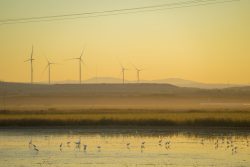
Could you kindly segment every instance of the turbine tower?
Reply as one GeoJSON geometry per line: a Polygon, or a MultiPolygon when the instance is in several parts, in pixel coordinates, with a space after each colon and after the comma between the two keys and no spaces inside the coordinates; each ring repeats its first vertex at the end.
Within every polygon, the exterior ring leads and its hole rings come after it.
{"type": "Polygon", "coordinates": [[[129,69],[124,68],[124,67],[121,63],[122,75],[122,79],[123,77],[122,81],[124,81],[121,83],[125,84],[125,71],[129,69]]]}
{"type": "Polygon", "coordinates": [[[134,67],[136,71],[137,79],[137,83],[140,83],[140,72],[144,70],[139,68],[138,68],[133,64],[132,64],[134,67]]]}
{"type": "Polygon", "coordinates": [[[140,83],[140,72],[143,70],[141,69],[136,68],[137,76],[137,83],[140,83]]]}
{"type": "Polygon", "coordinates": [[[45,71],[48,67],[48,84],[51,84],[51,65],[57,64],[55,63],[50,62],[47,58],[47,65],[45,69],[45,71]]]}
{"type": "Polygon", "coordinates": [[[82,81],[82,73],[81,75],[82,71],[82,65],[83,61],[82,57],[84,53],[84,49],[83,49],[80,57],[76,58],[72,58],[78,60],[79,62],[79,82],[81,85],[82,81]]]}
{"type": "Polygon", "coordinates": [[[31,70],[30,68],[31,76],[30,74],[31,80],[30,81],[32,85],[33,83],[33,61],[36,59],[33,59],[33,46],[32,44],[32,49],[30,57],[31,58],[25,61],[26,62],[30,62],[30,66],[31,70]]]}

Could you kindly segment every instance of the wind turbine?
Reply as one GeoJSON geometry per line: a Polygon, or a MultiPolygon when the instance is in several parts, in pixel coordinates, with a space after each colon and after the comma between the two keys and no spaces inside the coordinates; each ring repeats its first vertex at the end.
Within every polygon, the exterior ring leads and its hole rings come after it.
{"type": "Polygon", "coordinates": [[[121,63],[120,66],[121,64],[122,74],[123,78],[122,76],[123,80],[123,85],[125,82],[125,71],[129,69],[125,68],[121,63]]]}
{"type": "Polygon", "coordinates": [[[31,74],[31,81],[30,81],[32,85],[33,83],[33,61],[36,59],[33,59],[33,46],[32,44],[32,49],[30,57],[31,58],[23,62],[30,62],[31,72],[30,70],[31,74]]]}
{"type": "Polygon", "coordinates": [[[133,65],[136,71],[137,79],[137,83],[140,83],[140,72],[144,70],[139,68],[138,68],[134,65],[133,65]]]}
{"type": "Polygon", "coordinates": [[[82,81],[82,74],[81,76],[82,70],[82,65],[83,61],[82,57],[84,53],[84,48],[81,53],[80,57],[76,58],[72,58],[78,60],[79,62],[79,82],[81,85],[82,81]]]}
{"type": "Polygon", "coordinates": [[[141,69],[136,68],[137,74],[137,83],[140,83],[140,72],[143,70],[141,69]]]}
{"type": "Polygon", "coordinates": [[[50,85],[51,81],[51,65],[57,64],[55,63],[50,62],[47,58],[47,65],[45,69],[45,71],[48,67],[48,82],[50,85]]]}

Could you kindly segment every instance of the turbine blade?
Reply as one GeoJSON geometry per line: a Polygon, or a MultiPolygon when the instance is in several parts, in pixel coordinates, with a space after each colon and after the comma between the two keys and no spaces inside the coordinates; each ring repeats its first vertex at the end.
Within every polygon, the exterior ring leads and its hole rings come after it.
{"type": "Polygon", "coordinates": [[[123,68],[123,66],[119,58],[117,56],[116,58],[121,68],[123,68]]]}
{"type": "Polygon", "coordinates": [[[123,68],[124,68],[123,64],[119,61],[119,63],[122,69],[123,68]]]}
{"type": "Polygon", "coordinates": [[[81,59],[84,53],[84,49],[85,51],[84,47],[81,53],[80,59],[81,59]]]}
{"type": "Polygon", "coordinates": [[[133,67],[137,70],[139,69],[132,63],[131,63],[133,67]]]}
{"type": "Polygon", "coordinates": [[[72,58],[68,59],[65,59],[65,61],[75,60],[79,60],[79,58],[72,58]]]}
{"type": "Polygon", "coordinates": [[[46,55],[45,57],[46,59],[49,64],[49,62],[48,57],[46,55]]]}
{"type": "Polygon", "coordinates": [[[44,73],[47,69],[49,67],[49,63],[48,66],[47,64],[42,73],[43,75],[44,73]]]}
{"type": "Polygon", "coordinates": [[[27,62],[32,60],[30,59],[26,60],[23,62],[27,62]]]}
{"type": "Polygon", "coordinates": [[[59,63],[52,62],[49,64],[54,65],[58,65],[59,63]]]}
{"type": "Polygon", "coordinates": [[[31,61],[33,58],[33,45],[32,46],[31,57],[31,61]]]}
{"type": "Polygon", "coordinates": [[[82,59],[80,60],[82,64],[86,65],[84,61],[82,59]]]}

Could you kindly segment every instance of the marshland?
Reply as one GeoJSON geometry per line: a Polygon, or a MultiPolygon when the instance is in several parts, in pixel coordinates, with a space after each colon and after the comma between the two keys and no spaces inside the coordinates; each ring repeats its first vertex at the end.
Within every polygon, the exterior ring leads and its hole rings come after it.
{"type": "Polygon", "coordinates": [[[0,126],[9,126],[180,126],[221,127],[250,127],[250,87],[244,87],[207,90],[209,89],[187,88],[179,87],[167,84],[102,84],[64,85],[49,85],[37,84],[33,85],[13,83],[2,83],[0,90],[2,93],[2,108],[0,111],[0,126]]]}
{"type": "Polygon", "coordinates": [[[201,128],[203,129],[177,128],[169,128],[165,127],[159,128],[124,128],[108,127],[91,128],[71,127],[57,128],[49,127],[45,128],[31,127],[24,128],[0,129],[0,154],[1,166],[5,167],[12,166],[42,167],[53,166],[71,167],[78,166],[94,167],[105,166],[124,167],[129,166],[133,167],[144,166],[171,166],[176,167],[180,166],[191,167],[202,166],[207,167],[212,166],[216,167],[239,166],[249,167],[250,133],[249,129],[201,128]]]}
{"type": "Polygon", "coordinates": [[[129,127],[136,126],[189,126],[212,127],[250,127],[250,111],[214,109],[210,110],[185,110],[143,109],[92,109],[70,110],[65,110],[47,109],[49,110],[25,111],[10,111],[0,111],[0,125],[3,126],[131,126],[129,127]]]}

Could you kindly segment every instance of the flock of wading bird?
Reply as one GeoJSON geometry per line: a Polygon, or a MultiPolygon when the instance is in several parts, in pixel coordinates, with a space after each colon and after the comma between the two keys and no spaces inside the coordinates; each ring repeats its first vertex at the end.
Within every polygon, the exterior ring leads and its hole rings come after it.
{"type": "MultiPolygon", "coordinates": [[[[231,151],[232,155],[237,154],[237,153],[239,149],[243,149],[249,147],[249,141],[247,137],[244,141],[240,140],[244,143],[240,145],[239,144],[239,143],[241,141],[237,141],[237,139],[230,136],[224,137],[223,135],[223,137],[212,139],[212,141],[209,139],[202,138],[200,142],[201,143],[197,142],[197,144],[201,144],[203,146],[209,146],[214,145],[214,150],[223,149],[227,151],[231,151]]],[[[82,143],[81,141],[81,137],[76,141],[68,141],[65,143],[61,142],[59,146],[59,150],[62,151],[64,146],[65,147],[70,147],[72,143],[75,147],[74,151],[75,150],[82,151],[87,153],[88,146],[86,143],[82,143]],[[83,149],[80,148],[82,147],[83,149]]],[[[164,138],[160,138],[158,142],[154,143],[154,145],[158,145],[159,147],[163,147],[167,150],[169,150],[174,145],[175,141],[171,141],[169,136],[169,139],[164,138]]],[[[29,142],[29,148],[32,149],[38,154],[39,150],[37,146],[32,141],[32,137],[29,142]]],[[[139,148],[142,153],[146,147],[146,142],[142,141],[140,145],[134,145],[135,147],[139,148]]],[[[123,147],[129,150],[130,150],[131,144],[132,143],[128,142],[123,147]]],[[[102,148],[102,146],[97,144],[96,148],[98,152],[100,152],[102,148]]]]}
{"type": "MultiPolygon", "coordinates": [[[[67,60],[77,60],[79,64],[79,84],[83,83],[82,82],[82,64],[84,63],[83,58],[84,52],[84,48],[81,53],[80,57],[72,58],[67,60]]],[[[33,45],[32,48],[30,58],[23,62],[30,62],[30,81],[32,85],[33,83],[33,67],[33,63],[35,59],[34,60],[33,53],[33,45]]],[[[47,64],[45,70],[49,69],[48,70],[48,84],[51,84],[51,65],[55,65],[56,63],[49,61],[49,59],[47,59],[47,64]]],[[[120,63],[122,75],[122,82],[124,85],[125,81],[125,71],[129,69],[126,68],[120,63]]],[[[140,81],[140,72],[144,70],[139,68],[138,68],[134,65],[133,65],[136,71],[137,81],[138,84],[140,81]]]]}

